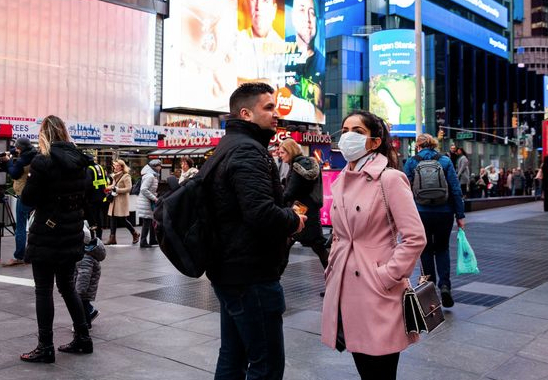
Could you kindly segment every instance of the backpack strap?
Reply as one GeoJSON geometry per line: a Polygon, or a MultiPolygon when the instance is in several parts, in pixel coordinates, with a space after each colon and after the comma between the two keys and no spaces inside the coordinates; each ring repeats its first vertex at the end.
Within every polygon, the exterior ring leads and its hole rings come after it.
{"type": "Polygon", "coordinates": [[[440,161],[439,160],[441,157],[442,156],[438,153],[436,153],[436,155],[432,157],[432,160],[440,161]]]}
{"type": "Polygon", "coordinates": [[[417,154],[418,155],[413,156],[412,158],[416,160],[418,162],[422,161],[423,159],[424,161],[424,158],[417,154]]]}

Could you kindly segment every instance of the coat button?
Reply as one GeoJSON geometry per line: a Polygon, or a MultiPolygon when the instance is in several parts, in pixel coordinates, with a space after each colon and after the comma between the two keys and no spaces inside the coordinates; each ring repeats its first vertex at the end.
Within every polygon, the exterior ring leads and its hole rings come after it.
{"type": "Polygon", "coordinates": [[[357,278],[360,274],[359,271],[355,271],[355,275],[357,278]]]}
{"type": "Polygon", "coordinates": [[[366,179],[366,181],[372,181],[372,177],[371,176],[367,176],[366,179]]]}
{"type": "Polygon", "coordinates": [[[335,205],[332,207],[335,209],[337,209],[337,206],[335,205]]]}
{"type": "Polygon", "coordinates": [[[356,206],[356,211],[358,211],[359,213],[360,209],[360,206],[358,206],[360,205],[356,206]]]}

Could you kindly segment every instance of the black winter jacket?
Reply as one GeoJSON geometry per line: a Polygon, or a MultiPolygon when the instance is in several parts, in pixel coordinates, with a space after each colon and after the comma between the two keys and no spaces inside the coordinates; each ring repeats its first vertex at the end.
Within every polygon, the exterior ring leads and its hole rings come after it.
{"type": "Polygon", "coordinates": [[[299,223],[299,218],[292,209],[283,206],[283,196],[277,168],[266,148],[272,135],[272,131],[261,129],[258,125],[240,120],[232,120],[227,123],[226,132],[214,154],[227,155],[210,174],[211,183],[208,196],[211,201],[210,210],[215,238],[214,260],[205,273],[214,285],[246,285],[263,282],[278,280],[286,249],[288,236],[297,230],[299,223]]]}
{"type": "Polygon", "coordinates": [[[30,164],[33,158],[36,156],[37,152],[36,148],[32,147],[22,151],[18,158],[15,160],[12,158],[4,164],[4,170],[9,174],[11,178],[15,180],[20,179],[24,172],[24,167],[30,164]]]}
{"type": "Polygon", "coordinates": [[[284,203],[289,206],[298,201],[306,205],[308,209],[306,213],[307,219],[305,227],[301,233],[294,235],[293,239],[300,242],[305,246],[325,243],[320,218],[320,210],[323,204],[323,185],[321,172],[319,164],[314,158],[301,155],[297,155],[292,161],[287,178],[287,182],[284,193],[284,203]]]}
{"type": "Polygon", "coordinates": [[[43,261],[57,263],[64,263],[77,262],[83,258],[83,232],[85,184],[86,168],[88,161],[85,155],[78,150],[72,143],[64,142],[53,142],[51,148],[49,156],[39,154],[32,160],[28,179],[21,196],[22,203],[35,208],[35,217],[29,231],[28,244],[25,258],[26,262],[35,261],[43,261]]]}

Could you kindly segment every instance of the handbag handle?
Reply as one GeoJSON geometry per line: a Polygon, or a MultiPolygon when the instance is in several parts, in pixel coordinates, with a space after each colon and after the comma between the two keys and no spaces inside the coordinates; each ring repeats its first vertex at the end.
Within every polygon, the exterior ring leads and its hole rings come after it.
{"type": "MultiPolygon", "coordinates": [[[[397,243],[397,235],[392,216],[389,210],[388,203],[386,197],[382,180],[382,175],[386,169],[390,169],[387,167],[385,167],[380,174],[379,179],[383,201],[385,207],[387,219],[391,230],[393,240],[396,245],[397,243]]],[[[419,258],[420,269],[421,275],[419,279],[419,285],[427,281],[429,276],[425,276],[423,268],[422,263],[419,258]]],[[[413,289],[411,282],[409,278],[407,278],[408,284],[410,289],[413,289]]]]}

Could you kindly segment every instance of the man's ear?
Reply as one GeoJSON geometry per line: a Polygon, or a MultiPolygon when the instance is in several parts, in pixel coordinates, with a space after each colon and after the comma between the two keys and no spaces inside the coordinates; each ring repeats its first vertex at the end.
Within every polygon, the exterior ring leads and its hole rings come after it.
{"type": "Polygon", "coordinates": [[[241,108],[239,114],[240,118],[243,120],[249,121],[251,118],[252,114],[250,110],[246,108],[241,108]]]}

